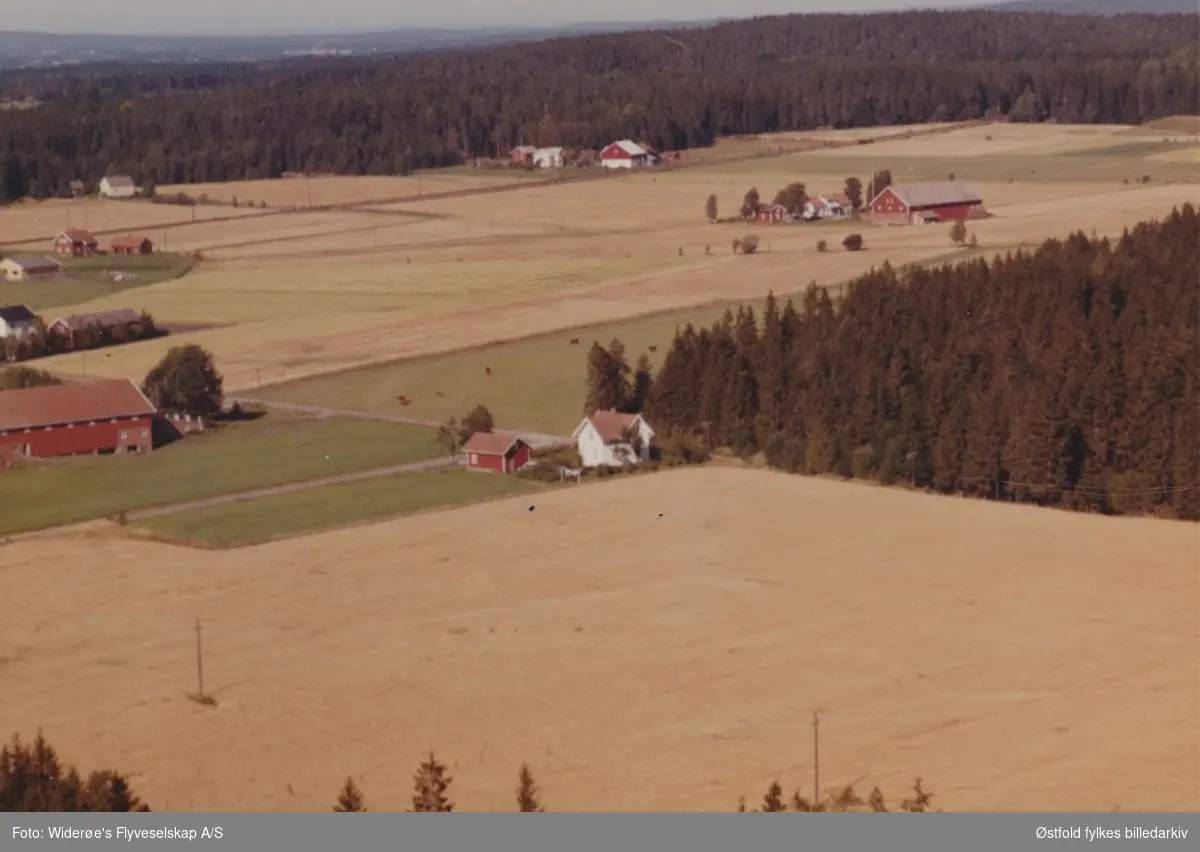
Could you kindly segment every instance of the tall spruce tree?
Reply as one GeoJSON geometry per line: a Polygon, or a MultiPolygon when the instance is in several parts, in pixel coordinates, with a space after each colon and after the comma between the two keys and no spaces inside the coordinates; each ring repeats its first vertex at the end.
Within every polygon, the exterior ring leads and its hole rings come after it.
{"type": "Polygon", "coordinates": [[[526,763],[521,765],[518,778],[517,801],[519,812],[545,812],[540,800],[539,791],[531,771],[526,763]]]}
{"type": "Polygon", "coordinates": [[[414,793],[412,799],[412,812],[453,812],[454,806],[446,794],[453,779],[447,774],[446,767],[436,759],[434,753],[430,752],[427,757],[421,764],[414,776],[414,793]]]}
{"type": "Polygon", "coordinates": [[[365,800],[361,791],[351,777],[347,777],[333,809],[334,812],[349,813],[366,812],[365,800]]]}

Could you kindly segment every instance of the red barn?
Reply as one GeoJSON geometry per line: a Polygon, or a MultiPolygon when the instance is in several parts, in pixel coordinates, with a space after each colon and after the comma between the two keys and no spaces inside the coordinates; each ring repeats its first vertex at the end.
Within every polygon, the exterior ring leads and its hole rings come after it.
{"type": "Polygon", "coordinates": [[[783,205],[777,204],[760,205],[756,212],[755,218],[759,223],[778,224],[784,222],[788,217],[788,211],[783,205]]]}
{"type": "Polygon", "coordinates": [[[535,154],[537,150],[536,146],[523,145],[512,149],[509,155],[509,164],[516,166],[520,166],[531,165],[535,154]]]}
{"type": "Polygon", "coordinates": [[[532,451],[530,445],[515,435],[493,432],[475,432],[464,446],[468,469],[507,473],[514,472],[531,459],[532,451]]]}
{"type": "Polygon", "coordinates": [[[631,140],[619,140],[604,148],[599,154],[600,164],[606,168],[636,168],[651,165],[656,155],[631,140]]]}
{"type": "Polygon", "coordinates": [[[79,257],[90,256],[98,251],[98,241],[89,231],[82,229],[67,229],[59,234],[54,241],[55,252],[60,255],[79,257]]]}
{"type": "Polygon", "coordinates": [[[0,458],[34,458],[101,453],[145,453],[153,449],[153,422],[157,413],[155,408],[130,379],[58,385],[0,392],[0,458]]]}
{"type": "Polygon", "coordinates": [[[965,183],[960,181],[940,182],[887,187],[872,200],[870,206],[872,221],[881,224],[916,224],[939,221],[964,220],[983,213],[982,197],[965,183]]]}

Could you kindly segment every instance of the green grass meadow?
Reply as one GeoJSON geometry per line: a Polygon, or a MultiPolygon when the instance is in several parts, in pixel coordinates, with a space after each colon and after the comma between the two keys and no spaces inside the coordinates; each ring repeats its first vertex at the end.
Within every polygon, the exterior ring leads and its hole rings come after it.
{"type": "Polygon", "coordinates": [[[0,281],[0,305],[23,304],[38,313],[69,305],[76,305],[125,291],[183,277],[192,268],[194,261],[188,256],[164,253],[145,256],[95,256],[87,258],[60,258],[63,268],[62,278],[43,281],[0,281]],[[105,270],[131,272],[138,276],[137,281],[114,281],[107,277],[105,270]]]}
{"type": "MultiPolygon", "coordinates": [[[[137,521],[133,526],[151,532],[155,537],[193,546],[226,547],[255,544],[277,538],[309,534],[354,523],[386,519],[425,510],[451,507],[553,488],[510,475],[498,475],[456,469],[408,474],[327,486],[137,521]]],[[[513,511],[525,511],[523,502],[513,511]]]]}
{"type": "Polygon", "coordinates": [[[10,534],[111,516],[124,512],[423,460],[445,454],[433,430],[374,421],[306,419],[270,414],[258,420],[228,424],[219,429],[187,437],[144,456],[94,456],[63,459],[0,471],[0,534],[10,534]]]}

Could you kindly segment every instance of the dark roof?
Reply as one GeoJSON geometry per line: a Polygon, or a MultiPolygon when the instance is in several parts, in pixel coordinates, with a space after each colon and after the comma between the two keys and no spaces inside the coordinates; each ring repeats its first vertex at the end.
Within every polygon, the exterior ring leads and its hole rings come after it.
{"type": "Polygon", "coordinates": [[[891,191],[909,208],[914,208],[961,204],[982,203],[982,197],[963,181],[943,181],[930,183],[890,186],[891,191]]]}
{"type": "Polygon", "coordinates": [[[78,315],[71,315],[55,319],[52,325],[64,324],[70,331],[77,331],[97,325],[109,327],[141,321],[141,314],[128,308],[95,313],[78,315]]]}
{"type": "Polygon", "coordinates": [[[69,228],[61,233],[60,236],[64,235],[68,237],[72,242],[90,244],[94,244],[98,242],[93,235],[88,231],[84,229],[69,228]]]}
{"type": "Polygon", "coordinates": [[[85,383],[72,383],[0,392],[0,430],[14,430],[50,426],[59,424],[106,420],[121,417],[153,415],[157,410],[129,378],[85,383]]]}
{"type": "Polygon", "coordinates": [[[509,433],[487,432],[476,432],[468,440],[464,446],[464,450],[468,452],[483,455],[491,455],[506,456],[511,448],[518,443],[525,443],[519,436],[509,433]]]}
{"type": "Polygon", "coordinates": [[[37,316],[24,305],[11,305],[9,306],[0,306],[0,319],[9,325],[36,320],[37,316]]]}
{"type": "Polygon", "coordinates": [[[49,257],[42,255],[35,256],[15,256],[7,259],[24,269],[53,268],[60,268],[61,265],[55,260],[49,257]]]}

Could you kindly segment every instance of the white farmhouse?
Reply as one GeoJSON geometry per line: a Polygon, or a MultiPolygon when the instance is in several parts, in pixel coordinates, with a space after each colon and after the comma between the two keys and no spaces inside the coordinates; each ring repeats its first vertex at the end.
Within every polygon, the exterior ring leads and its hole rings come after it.
{"type": "Polygon", "coordinates": [[[614,411],[598,411],[583,420],[571,436],[576,442],[583,466],[590,468],[600,466],[617,466],[640,463],[649,459],[651,441],[655,433],[646,421],[639,414],[624,414],[614,411]],[[635,435],[640,446],[635,453],[632,439],[635,435]]]}
{"type": "Polygon", "coordinates": [[[532,160],[534,165],[539,168],[561,168],[564,164],[564,152],[562,147],[550,147],[548,148],[540,148],[535,151],[532,156],[532,160]]]}
{"type": "Polygon", "coordinates": [[[106,176],[100,181],[99,192],[100,196],[106,198],[133,198],[138,194],[138,190],[132,178],[124,175],[106,176]]]}
{"type": "Polygon", "coordinates": [[[11,338],[20,340],[30,336],[37,331],[37,316],[24,305],[0,306],[0,339],[11,338]]]}

